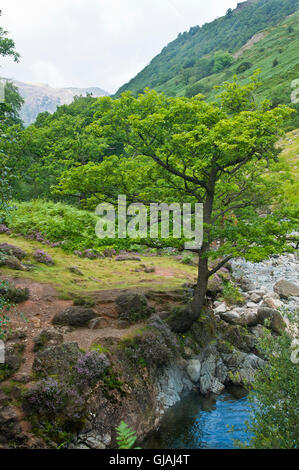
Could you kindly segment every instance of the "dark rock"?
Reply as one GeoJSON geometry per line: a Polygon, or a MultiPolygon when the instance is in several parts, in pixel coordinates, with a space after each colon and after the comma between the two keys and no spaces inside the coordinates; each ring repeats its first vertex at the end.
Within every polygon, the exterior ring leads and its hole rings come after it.
{"type": "Polygon", "coordinates": [[[147,273],[154,273],[155,271],[155,267],[153,266],[147,266],[144,268],[144,272],[147,273]]]}
{"type": "Polygon", "coordinates": [[[127,255],[119,255],[114,259],[117,261],[141,261],[141,258],[137,256],[133,255],[125,254],[127,255]]]}
{"type": "Polygon", "coordinates": [[[221,277],[216,274],[210,278],[208,282],[207,293],[207,295],[212,296],[210,297],[214,298],[220,293],[223,291],[223,283],[221,277]]]}
{"type": "Polygon", "coordinates": [[[107,319],[103,317],[98,317],[93,319],[89,321],[88,327],[91,329],[101,329],[106,328],[110,325],[110,321],[107,319]]]}
{"type": "Polygon", "coordinates": [[[19,422],[18,416],[15,409],[11,407],[3,407],[0,411],[0,444],[8,444],[13,442],[18,443],[24,440],[19,422]]]}
{"type": "Polygon", "coordinates": [[[153,311],[153,309],[149,307],[146,297],[144,295],[135,293],[127,293],[119,296],[116,300],[117,309],[121,320],[129,321],[130,323],[134,323],[140,321],[149,317],[153,311]]]}
{"type": "Polygon", "coordinates": [[[19,354],[17,345],[13,345],[15,346],[7,346],[5,349],[5,363],[8,368],[12,371],[14,372],[18,370],[20,366],[22,361],[20,353],[19,354]]]}
{"type": "Polygon", "coordinates": [[[78,306],[69,307],[69,308],[62,312],[57,313],[52,321],[53,324],[68,325],[68,326],[79,327],[87,326],[90,321],[91,320],[96,317],[95,312],[90,308],[78,306]]]}
{"type": "Polygon", "coordinates": [[[63,335],[55,330],[51,330],[43,330],[39,335],[34,338],[34,345],[33,349],[35,353],[47,347],[55,346],[59,345],[63,343],[63,335]]]}
{"type": "Polygon", "coordinates": [[[6,266],[11,269],[23,271],[25,270],[25,268],[19,260],[18,258],[12,255],[7,255],[1,256],[1,253],[0,256],[0,266],[6,266]]]}
{"type": "Polygon", "coordinates": [[[273,289],[281,298],[287,299],[290,297],[299,297],[299,286],[288,281],[284,280],[279,280],[275,285],[273,289]]]}
{"type": "Polygon", "coordinates": [[[261,307],[258,310],[257,318],[258,316],[258,321],[261,325],[265,325],[265,320],[269,320],[270,324],[269,323],[269,328],[273,331],[279,334],[282,334],[286,327],[286,324],[280,313],[277,310],[265,307],[261,307]]]}
{"type": "Polygon", "coordinates": [[[183,307],[177,307],[173,310],[169,316],[166,321],[172,331],[179,334],[183,333],[189,330],[192,325],[194,321],[194,316],[192,311],[191,304],[183,307]]]}
{"type": "Polygon", "coordinates": [[[74,274],[79,276],[83,276],[83,274],[81,270],[76,266],[73,266],[69,268],[69,271],[74,274]]]}
{"type": "Polygon", "coordinates": [[[19,303],[25,301],[29,299],[29,289],[27,288],[18,288],[12,285],[6,285],[8,286],[1,287],[0,290],[0,296],[4,297],[5,299],[14,303],[19,303]]]}
{"type": "Polygon", "coordinates": [[[18,247],[7,243],[0,243],[0,251],[9,255],[12,255],[20,260],[21,260],[27,256],[27,254],[25,251],[18,247]]]}

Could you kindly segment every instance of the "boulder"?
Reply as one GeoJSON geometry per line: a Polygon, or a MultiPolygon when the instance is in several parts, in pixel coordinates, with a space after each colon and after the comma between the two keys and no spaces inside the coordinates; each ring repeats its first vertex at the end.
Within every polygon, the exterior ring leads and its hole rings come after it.
{"type": "Polygon", "coordinates": [[[95,312],[90,308],[82,306],[72,306],[65,310],[56,314],[52,321],[53,324],[66,325],[76,327],[82,327],[87,326],[90,321],[91,320],[96,317],[95,312]]]}
{"type": "Polygon", "coordinates": [[[107,319],[103,317],[98,317],[91,319],[88,325],[89,329],[101,329],[106,328],[110,325],[110,321],[107,319]]]}
{"type": "Polygon", "coordinates": [[[242,386],[250,384],[254,381],[255,374],[257,370],[265,366],[265,361],[254,354],[248,354],[235,350],[229,354],[223,354],[222,356],[225,363],[228,369],[228,377],[231,383],[242,386]]]}
{"type": "Polygon", "coordinates": [[[251,295],[250,293],[250,301],[254,303],[257,303],[261,301],[262,297],[262,296],[255,292],[254,291],[251,295]]]}
{"type": "Polygon", "coordinates": [[[220,314],[221,319],[232,325],[250,326],[254,326],[258,324],[257,313],[257,312],[252,310],[248,310],[240,313],[234,312],[236,311],[231,311],[223,313],[220,314]]]}
{"type": "Polygon", "coordinates": [[[217,275],[219,274],[215,274],[209,279],[208,284],[207,290],[207,294],[213,297],[215,297],[220,293],[223,291],[223,286],[222,279],[217,275]]]}
{"type": "Polygon", "coordinates": [[[13,372],[15,372],[20,368],[22,360],[20,354],[17,350],[17,347],[11,346],[9,346],[5,348],[5,363],[8,368],[13,372]]]}
{"type": "Polygon", "coordinates": [[[265,307],[273,309],[278,309],[282,307],[283,305],[282,301],[281,301],[278,299],[271,296],[266,296],[263,298],[263,302],[261,306],[261,307],[265,307]]]}
{"type": "Polygon", "coordinates": [[[201,365],[200,361],[196,359],[193,359],[188,361],[187,370],[187,372],[192,382],[196,383],[199,381],[201,372],[201,365]]]}
{"type": "Polygon", "coordinates": [[[286,280],[279,280],[274,286],[273,290],[282,298],[287,299],[290,297],[299,297],[299,286],[286,280]]]}
{"type": "Polygon", "coordinates": [[[24,437],[19,423],[18,412],[12,407],[8,407],[6,406],[0,409],[0,444],[6,444],[19,443],[24,440],[24,437]]]}
{"type": "Polygon", "coordinates": [[[3,256],[0,255],[0,266],[6,266],[11,269],[16,270],[23,271],[26,269],[25,268],[19,260],[18,258],[13,255],[6,255],[6,254],[3,256]]]}
{"type": "Polygon", "coordinates": [[[155,271],[155,267],[153,266],[147,266],[144,268],[144,272],[147,273],[154,273],[155,271]]]}
{"type": "Polygon", "coordinates": [[[277,310],[265,307],[260,307],[258,310],[257,316],[259,324],[263,325],[265,324],[265,320],[269,320],[269,328],[273,331],[279,334],[282,334],[286,327],[286,324],[281,314],[277,310]]]}
{"type": "Polygon", "coordinates": [[[74,274],[79,276],[83,276],[83,274],[81,270],[76,266],[71,266],[70,268],[69,266],[69,271],[74,274]]]}
{"type": "Polygon", "coordinates": [[[153,309],[149,307],[146,297],[142,294],[134,293],[126,293],[119,296],[116,300],[116,304],[120,319],[133,323],[140,321],[149,317],[153,311],[153,309]]]}
{"type": "Polygon", "coordinates": [[[46,348],[47,347],[55,346],[59,345],[63,343],[63,335],[57,331],[53,329],[49,330],[44,330],[38,335],[33,340],[34,344],[33,348],[34,352],[36,352],[46,348]]]}
{"type": "Polygon", "coordinates": [[[27,256],[27,254],[25,251],[18,247],[7,243],[0,243],[0,252],[2,252],[8,255],[12,255],[20,260],[21,260],[27,256]]]}
{"type": "Polygon", "coordinates": [[[115,260],[118,261],[141,261],[141,258],[137,256],[133,255],[125,254],[124,255],[120,255],[116,256],[115,260]]]}
{"type": "Polygon", "coordinates": [[[4,297],[7,300],[13,303],[20,303],[29,299],[29,289],[27,288],[18,288],[11,284],[7,285],[5,285],[1,287],[0,288],[0,296],[4,297]]]}
{"type": "Polygon", "coordinates": [[[227,307],[225,303],[221,303],[221,304],[217,306],[214,310],[214,313],[217,314],[225,313],[227,311],[227,307]]]}

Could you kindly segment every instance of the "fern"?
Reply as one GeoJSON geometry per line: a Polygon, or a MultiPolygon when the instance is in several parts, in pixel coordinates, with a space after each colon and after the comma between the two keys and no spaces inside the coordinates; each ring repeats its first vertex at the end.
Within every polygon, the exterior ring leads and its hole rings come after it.
{"type": "MultiPolygon", "coordinates": [[[[116,428],[117,434],[117,438],[118,448],[121,449],[132,449],[137,439],[137,437],[135,431],[130,428],[124,421],[121,421],[120,425],[116,428]]],[[[140,448],[136,448],[134,449],[138,449],[140,448]]]]}

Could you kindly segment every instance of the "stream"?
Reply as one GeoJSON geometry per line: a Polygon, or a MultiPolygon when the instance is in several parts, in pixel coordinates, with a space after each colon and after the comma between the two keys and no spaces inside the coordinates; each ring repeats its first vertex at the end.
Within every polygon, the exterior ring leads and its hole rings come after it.
{"type": "Polygon", "coordinates": [[[226,391],[222,394],[216,397],[203,397],[195,392],[191,392],[178,403],[166,411],[160,426],[159,430],[153,433],[142,443],[141,447],[145,449],[231,449],[239,447],[234,444],[234,440],[238,440],[243,443],[248,440],[248,434],[245,433],[245,421],[250,419],[250,406],[245,391],[239,388],[234,387],[226,391]],[[234,433],[229,431],[230,426],[234,426],[234,433]]]}

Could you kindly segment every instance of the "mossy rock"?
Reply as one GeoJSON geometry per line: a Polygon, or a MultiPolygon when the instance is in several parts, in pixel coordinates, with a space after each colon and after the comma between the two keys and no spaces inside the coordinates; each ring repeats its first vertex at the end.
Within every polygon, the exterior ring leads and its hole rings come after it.
{"type": "Polygon", "coordinates": [[[175,333],[180,334],[184,333],[189,330],[193,323],[193,314],[191,304],[186,306],[178,307],[173,308],[169,316],[166,321],[171,330],[175,333]]]}
{"type": "Polygon", "coordinates": [[[72,367],[77,363],[80,353],[80,351],[77,343],[64,343],[61,345],[47,348],[40,351],[36,354],[32,368],[34,372],[41,376],[46,377],[50,375],[62,375],[60,376],[68,375],[71,371],[72,367]]]}
{"type": "Polygon", "coordinates": [[[29,299],[29,289],[27,288],[19,288],[12,285],[8,285],[8,286],[0,288],[0,296],[4,297],[7,301],[9,301],[13,303],[20,303],[29,299]]]}
{"type": "Polygon", "coordinates": [[[119,296],[116,300],[116,304],[120,319],[127,321],[130,323],[136,323],[143,320],[148,318],[152,314],[154,310],[150,307],[149,308],[147,300],[144,295],[135,293],[127,293],[119,296]]]}

